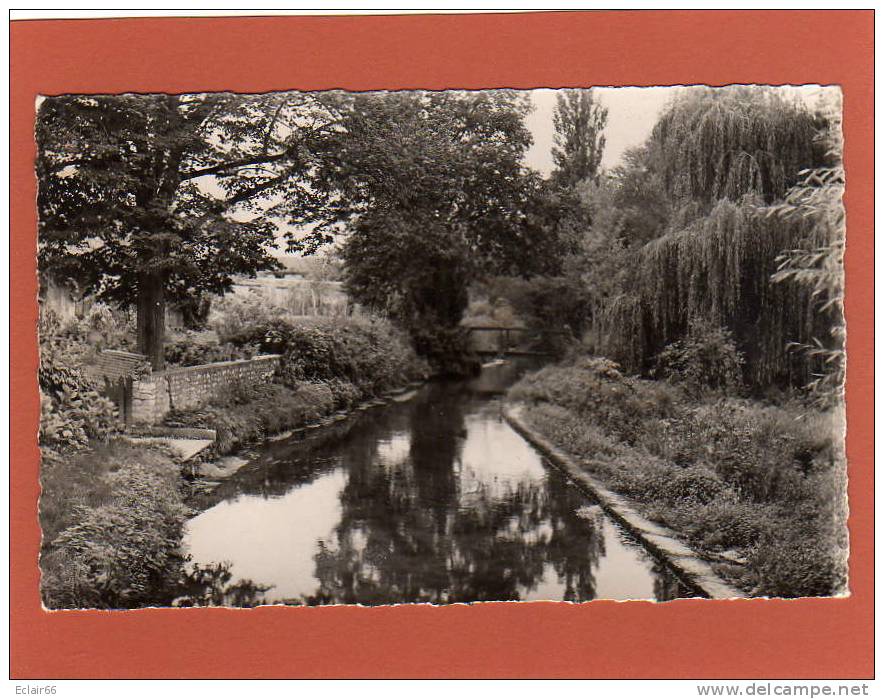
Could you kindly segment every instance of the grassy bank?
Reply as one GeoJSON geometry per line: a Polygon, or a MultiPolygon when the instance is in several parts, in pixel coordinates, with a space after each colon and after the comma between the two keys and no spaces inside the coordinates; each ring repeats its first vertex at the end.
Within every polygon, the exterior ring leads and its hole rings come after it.
{"type": "Polygon", "coordinates": [[[511,389],[510,399],[526,404],[525,420],[614,490],[630,498],[642,513],[680,533],[695,549],[716,561],[720,573],[754,596],[824,596],[842,590],[846,580],[841,551],[846,550],[842,482],[835,416],[795,404],[773,405],[710,393],[698,398],[669,383],[624,377],[615,365],[601,358],[580,358],[530,374],[511,389]]]}
{"type": "Polygon", "coordinates": [[[218,433],[215,442],[205,456],[220,456],[232,453],[250,444],[257,443],[275,434],[300,427],[330,414],[335,410],[334,395],[328,384],[304,382],[294,389],[278,383],[254,386],[234,386],[228,394],[201,408],[187,411],[174,411],[166,418],[166,425],[178,427],[196,427],[212,429],[218,433]]]}

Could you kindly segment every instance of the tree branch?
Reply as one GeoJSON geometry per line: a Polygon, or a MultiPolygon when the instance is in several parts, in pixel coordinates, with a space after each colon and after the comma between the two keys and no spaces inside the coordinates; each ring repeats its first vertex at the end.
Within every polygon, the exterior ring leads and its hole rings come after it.
{"type": "Polygon", "coordinates": [[[283,151],[273,154],[264,154],[218,164],[182,173],[180,180],[185,181],[203,176],[218,174],[230,169],[236,169],[248,166],[279,161],[290,155],[295,148],[291,147],[283,151]]]}

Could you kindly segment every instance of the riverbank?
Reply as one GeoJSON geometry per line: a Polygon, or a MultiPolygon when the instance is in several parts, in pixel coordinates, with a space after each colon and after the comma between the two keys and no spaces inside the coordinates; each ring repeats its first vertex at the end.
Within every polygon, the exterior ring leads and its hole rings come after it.
{"type": "Polygon", "coordinates": [[[428,378],[429,368],[416,354],[407,338],[389,323],[380,319],[348,318],[296,318],[281,311],[270,313],[253,302],[231,302],[214,326],[221,339],[235,347],[256,346],[261,352],[279,354],[279,367],[271,383],[254,385],[234,384],[225,392],[198,409],[172,411],[164,421],[168,427],[213,429],[216,434],[215,442],[205,456],[209,458],[223,457],[279,434],[343,418],[346,414],[414,381],[428,378]]]}
{"type": "MultiPolygon", "coordinates": [[[[405,336],[381,318],[298,318],[284,312],[270,312],[252,300],[216,315],[217,335],[236,350],[280,353],[280,368],[269,383],[235,382],[198,409],[171,412],[163,425],[124,433],[107,400],[101,398],[78,367],[79,354],[66,362],[50,351],[53,333],[43,333],[41,389],[55,399],[51,420],[45,421],[40,435],[43,458],[40,516],[44,537],[41,550],[42,596],[47,608],[130,608],[156,605],[216,603],[233,595],[245,605],[256,585],[247,580],[233,582],[222,564],[212,560],[202,570],[190,567],[181,546],[182,529],[190,516],[195,484],[190,477],[204,468],[206,478],[226,479],[246,463],[246,458],[229,456],[266,440],[334,423],[407,390],[410,382],[427,378],[428,366],[418,358],[405,336]]],[[[85,342],[67,343],[60,336],[55,344],[66,349],[85,347],[85,342]]]]}
{"type": "Polygon", "coordinates": [[[661,559],[672,570],[682,583],[701,596],[713,599],[728,599],[744,597],[744,593],[726,582],[717,575],[709,563],[683,544],[672,530],[650,521],[641,515],[628,501],[612,492],[599,480],[580,468],[573,459],[528,425],[523,418],[524,406],[512,404],[505,409],[504,415],[507,421],[513,428],[544,455],[549,463],[558,468],[570,478],[575,485],[596,500],[605,512],[630,532],[642,545],[661,559]]]}
{"type": "Polygon", "coordinates": [[[525,378],[510,391],[510,400],[524,404],[521,418],[530,429],[559,449],[585,473],[621,498],[645,519],[669,529],[720,576],[749,596],[824,596],[841,593],[846,582],[842,456],[837,447],[838,415],[819,413],[796,406],[778,406],[723,396],[689,399],[676,385],[624,377],[610,361],[586,357],[544,369],[525,378]]]}
{"type": "MultiPolygon", "coordinates": [[[[296,428],[265,435],[263,440],[244,443],[234,453],[207,458],[218,451],[204,451],[195,459],[187,459],[159,437],[114,436],[77,454],[61,454],[46,449],[42,463],[40,513],[43,538],[41,549],[41,591],[45,605],[52,609],[77,608],[121,609],[134,607],[230,603],[234,606],[251,606],[260,587],[250,580],[233,580],[220,560],[193,568],[180,544],[185,522],[200,512],[193,494],[206,494],[249,462],[249,451],[263,441],[276,442],[344,421],[373,408],[407,400],[423,382],[414,382],[361,402],[349,409],[298,424],[296,428]]],[[[254,422],[248,434],[254,434],[254,422]]]]}

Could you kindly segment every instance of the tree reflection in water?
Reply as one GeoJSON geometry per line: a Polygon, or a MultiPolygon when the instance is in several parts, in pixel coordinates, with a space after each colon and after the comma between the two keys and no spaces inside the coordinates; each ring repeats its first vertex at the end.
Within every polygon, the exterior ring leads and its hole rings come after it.
{"type": "Polygon", "coordinates": [[[464,413],[470,402],[463,385],[434,385],[415,402],[409,418],[410,448],[393,462],[362,453],[345,459],[351,466],[348,482],[341,494],[342,516],[331,541],[320,541],[315,560],[315,577],[321,582],[318,592],[306,600],[311,604],[345,603],[382,604],[401,602],[457,602],[517,600],[536,587],[550,564],[564,584],[566,600],[579,602],[595,598],[594,570],[605,550],[598,524],[575,516],[580,503],[554,473],[546,481],[525,476],[516,481],[478,476],[463,461],[463,447],[468,431],[464,413]]]}
{"type": "Polygon", "coordinates": [[[424,387],[411,399],[361,413],[345,422],[263,446],[255,459],[195,504],[203,513],[189,522],[188,545],[196,564],[230,561],[232,575],[271,587],[263,601],[296,604],[358,603],[372,605],[418,602],[438,603],[546,599],[581,602],[603,597],[618,599],[685,596],[685,590],[598,511],[556,470],[543,467],[539,455],[499,417],[499,404],[489,398],[511,382],[517,372],[511,364],[486,369],[475,382],[438,382],[424,387]]]}

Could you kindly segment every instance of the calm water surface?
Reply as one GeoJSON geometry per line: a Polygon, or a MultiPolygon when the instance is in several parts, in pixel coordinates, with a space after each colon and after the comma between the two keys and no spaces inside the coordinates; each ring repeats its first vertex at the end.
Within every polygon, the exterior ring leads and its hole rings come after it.
{"type": "Polygon", "coordinates": [[[514,363],[488,367],[475,381],[434,383],[391,405],[373,408],[343,423],[262,447],[260,455],[196,505],[204,511],[188,522],[185,543],[195,563],[230,562],[233,579],[248,579],[271,587],[263,601],[305,604],[430,602],[434,603],[514,600],[671,599],[691,594],[557,471],[546,466],[541,456],[505,423],[500,413],[500,394],[521,369],[514,363]]]}

